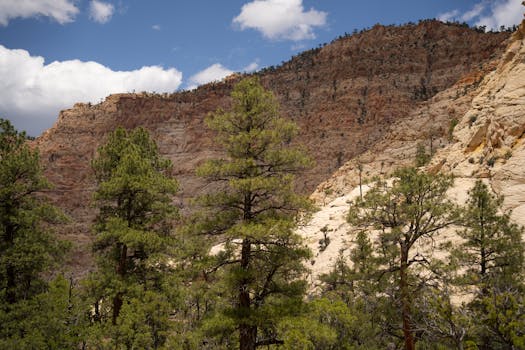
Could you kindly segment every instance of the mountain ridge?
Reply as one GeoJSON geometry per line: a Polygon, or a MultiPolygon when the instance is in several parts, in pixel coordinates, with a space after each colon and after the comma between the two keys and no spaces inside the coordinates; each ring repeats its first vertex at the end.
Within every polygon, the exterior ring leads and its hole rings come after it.
{"type": "MultiPolygon", "coordinates": [[[[296,142],[302,144],[316,161],[316,166],[299,179],[298,186],[304,193],[309,193],[347,161],[378,145],[387,138],[393,124],[424,116],[425,110],[437,96],[444,96],[440,103],[445,106],[453,98],[466,106],[473,97],[471,93],[484,75],[495,68],[493,61],[503,53],[508,33],[481,33],[473,29],[431,21],[424,21],[416,25],[395,27],[375,26],[368,31],[337,40],[330,44],[298,56],[280,66],[256,73],[264,86],[273,91],[281,106],[281,113],[299,124],[300,132],[296,142]]],[[[174,162],[174,174],[181,183],[182,190],[177,204],[184,208],[187,199],[205,190],[206,184],[192,173],[195,168],[203,160],[223,154],[202,122],[205,116],[219,108],[228,109],[230,102],[229,94],[233,86],[243,76],[234,76],[219,83],[211,83],[192,91],[185,91],[172,94],[114,94],[98,105],[77,104],[72,108],[61,112],[55,125],[34,141],[34,146],[40,149],[46,175],[56,187],[47,194],[75,220],[61,232],[65,237],[75,242],[76,246],[70,263],[78,273],[85,272],[91,265],[90,249],[91,233],[89,227],[96,213],[89,205],[95,184],[90,167],[90,161],[107,134],[118,126],[129,128],[145,126],[157,141],[162,154],[174,162]]],[[[454,117],[450,113],[440,113],[436,137],[443,147],[447,142],[446,124],[454,117]]],[[[413,130],[416,136],[425,130],[413,130]]]]}

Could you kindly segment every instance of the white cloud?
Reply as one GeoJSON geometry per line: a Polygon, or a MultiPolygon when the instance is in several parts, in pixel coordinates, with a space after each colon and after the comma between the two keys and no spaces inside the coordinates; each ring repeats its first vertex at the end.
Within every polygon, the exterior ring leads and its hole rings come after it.
{"type": "Polygon", "coordinates": [[[204,84],[215,81],[219,81],[227,76],[232,74],[234,72],[231,70],[226,68],[218,63],[212,65],[197,73],[189,78],[189,84],[188,89],[192,89],[204,84]]]}
{"type": "Polygon", "coordinates": [[[485,4],[483,2],[475,5],[474,6],[472,9],[464,13],[461,17],[462,20],[467,22],[477,17],[482,13],[485,8],[485,4]]]}
{"type": "Polygon", "coordinates": [[[459,10],[453,10],[451,11],[439,14],[437,17],[440,21],[445,22],[457,19],[457,17],[459,14],[460,13],[459,10]]]}
{"type": "Polygon", "coordinates": [[[15,1],[9,0],[0,0],[0,25],[4,26],[8,25],[10,19],[17,18],[26,18],[42,16],[51,18],[61,24],[72,22],[79,11],[72,0],[41,0],[37,1],[33,0],[19,0],[15,1]]]}
{"type": "Polygon", "coordinates": [[[108,22],[111,18],[114,12],[114,7],[112,4],[97,0],[92,0],[90,4],[89,11],[89,17],[96,22],[100,23],[104,23],[108,22]]]}
{"type": "Polygon", "coordinates": [[[313,9],[305,11],[302,4],[302,0],[255,0],[242,6],[241,13],[233,19],[233,23],[239,26],[241,30],[249,28],[255,29],[261,32],[263,36],[269,39],[284,39],[296,41],[315,38],[313,28],[324,26],[326,22],[327,13],[313,9]]]}
{"type": "Polygon", "coordinates": [[[259,65],[257,61],[255,61],[249,64],[240,71],[245,72],[247,72],[248,73],[256,71],[259,67],[259,65]]]}
{"type": "Polygon", "coordinates": [[[485,26],[489,29],[498,30],[502,25],[507,26],[512,26],[521,22],[523,15],[523,8],[521,4],[522,0],[495,0],[490,2],[491,6],[489,8],[489,2],[485,0],[476,4],[469,10],[463,13],[456,9],[442,14],[438,15],[438,19],[445,21],[456,20],[458,21],[469,22],[473,21],[476,26],[485,26]]]}
{"type": "Polygon", "coordinates": [[[162,30],[161,29],[161,26],[157,24],[156,24],[152,26],[152,29],[158,31],[162,30]]]}
{"type": "Polygon", "coordinates": [[[491,7],[490,14],[480,17],[476,23],[476,25],[485,25],[489,29],[499,29],[500,26],[511,26],[520,23],[523,18],[524,9],[521,4],[522,0],[506,0],[495,2],[491,7]]]}
{"type": "Polygon", "coordinates": [[[68,108],[77,102],[88,102],[97,103],[106,96],[112,93],[140,91],[173,92],[180,86],[182,79],[182,73],[173,68],[167,69],[157,66],[148,66],[132,71],[114,71],[96,62],[85,62],[77,60],[57,61],[45,65],[44,57],[32,56],[25,50],[12,50],[0,45],[0,92],[0,116],[11,120],[18,128],[27,130],[31,135],[37,135],[45,128],[50,127],[61,109],[68,108]]]}
{"type": "MultiPolygon", "coordinates": [[[[216,81],[220,81],[226,77],[236,72],[225,67],[219,63],[216,63],[212,65],[197,73],[189,78],[187,89],[190,90],[196,88],[197,86],[216,81]]],[[[249,73],[254,71],[259,68],[258,59],[239,70],[241,72],[249,73]]]]}

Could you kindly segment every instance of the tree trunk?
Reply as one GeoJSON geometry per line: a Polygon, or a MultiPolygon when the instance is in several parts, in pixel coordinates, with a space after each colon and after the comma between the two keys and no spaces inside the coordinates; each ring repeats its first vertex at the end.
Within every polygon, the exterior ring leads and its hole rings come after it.
{"type": "Polygon", "coordinates": [[[122,293],[117,293],[113,299],[113,304],[112,323],[114,325],[116,325],[117,321],[123,302],[122,297],[122,293]]]}
{"type": "Polygon", "coordinates": [[[408,288],[408,248],[401,246],[401,256],[400,277],[400,289],[402,308],[402,316],[403,326],[402,326],[405,343],[405,350],[415,350],[415,344],[411,326],[411,307],[410,294],[408,288]]]}
{"type": "Polygon", "coordinates": [[[242,350],[255,350],[256,348],[257,336],[257,327],[253,326],[245,325],[241,325],[240,328],[240,345],[239,349],[242,350]]]}
{"type": "Polygon", "coordinates": [[[9,262],[6,268],[6,276],[7,280],[6,287],[6,302],[11,305],[15,303],[16,303],[16,285],[15,270],[11,263],[10,265],[9,262]]]}
{"type": "MultiPolygon", "coordinates": [[[[256,350],[257,332],[257,327],[247,323],[243,319],[239,325],[240,339],[239,350],[256,350]]],[[[239,310],[243,318],[247,318],[250,314],[251,302],[249,291],[249,281],[246,275],[242,277],[242,278],[239,284],[239,310]]],[[[242,243],[241,258],[241,267],[245,273],[248,271],[249,267],[251,251],[251,244],[250,240],[245,238],[242,243]]]]}
{"type": "MultiPolygon", "coordinates": [[[[16,303],[16,272],[14,267],[11,263],[7,262],[6,273],[6,300],[7,304],[12,304],[16,303]]],[[[8,248],[11,248],[14,244],[14,240],[15,230],[12,224],[8,223],[5,226],[5,241],[8,248]]]]}
{"type": "MultiPolygon", "coordinates": [[[[126,275],[127,265],[127,246],[121,243],[119,260],[116,269],[116,271],[119,276],[123,277],[126,275]]],[[[123,294],[120,290],[113,299],[113,306],[112,321],[113,325],[115,325],[121,309],[123,302],[122,298],[123,294]]]]}

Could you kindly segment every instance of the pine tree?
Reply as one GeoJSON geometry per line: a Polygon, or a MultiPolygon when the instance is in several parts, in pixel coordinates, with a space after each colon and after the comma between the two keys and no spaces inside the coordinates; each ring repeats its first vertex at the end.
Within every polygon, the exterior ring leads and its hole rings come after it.
{"type": "Polygon", "coordinates": [[[452,251],[451,259],[460,269],[458,281],[459,285],[474,288],[475,296],[469,307],[475,315],[480,348],[487,349],[522,348],[525,344],[525,308],[523,295],[525,291],[524,278],[524,248],[522,238],[523,228],[511,222],[509,213],[500,211],[503,198],[491,194],[487,186],[479,179],[469,192],[469,196],[463,216],[464,229],[458,232],[464,240],[457,248],[452,251]]]}
{"type": "Polygon", "coordinates": [[[402,327],[405,349],[410,350],[415,349],[413,304],[419,284],[424,283],[424,279],[416,275],[416,267],[423,270],[432,271],[436,263],[431,256],[426,256],[422,253],[414,254],[413,249],[424,239],[432,239],[439,231],[455,222],[455,207],[446,197],[446,192],[452,184],[452,178],[444,175],[432,175],[419,172],[414,168],[405,168],[396,172],[392,185],[380,180],[368,191],[362,200],[358,199],[350,208],[348,219],[350,223],[361,229],[373,229],[378,230],[376,252],[383,260],[384,269],[382,273],[383,278],[395,277],[391,281],[396,284],[402,320],[402,327]]]}
{"type": "Polygon", "coordinates": [[[107,142],[98,149],[98,154],[92,164],[98,183],[95,200],[99,208],[99,213],[94,227],[96,234],[94,245],[99,270],[87,281],[87,286],[95,300],[95,319],[104,323],[111,317],[111,323],[114,327],[113,340],[116,344],[125,344],[130,347],[148,344],[157,346],[165,341],[164,326],[159,326],[156,320],[167,320],[164,316],[152,314],[154,310],[146,305],[140,306],[141,303],[156,303],[166,314],[165,299],[166,279],[170,270],[170,250],[173,244],[172,227],[177,215],[177,209],[172,203],[172,199],[178,188],[177,181],[170,176],[171,162],[161,157],[156,145],[145,129],[139,128],[128,132],[121,127],[110,134],[107,142]],[[141,327],[146,327],[151,332],[146,334],[141,327]],[[136,315],[129,315],[132,309],[136,311],[136,315]],[[121,317],[121,310],[125,310],[125,317],[121,317]],[[149,338],[138,340],[139,336],[149,338]],[[110,309],[110,315],[105,313],[110,309]],[[140,317],[135,320],[129,318],[140,317]]]}
{"type": "MultiPolygon", "coordinates": [[[[51,186],[42,174],[38,152],[28,146],[25,132],[17,132],[8,120],[0,119],[0,302],[1,306],[0,313],[0,347],[9,348],[38,347],[33,337],[28,333],[32,328],[28,326],[31,322],[37,323],[36,319],[43,320],[42,324],[46,324],[50,327],[57,326],[64,320],[57,314],[49,315],[47,311],[38,312],[38,302],[48,290],[49,285],[42,275],[58,262],[65,252],[68,245],[61,241],[53,234],[51,225],[61,223],[65,216],[48,203],[42,193],[51,186]]],[[[47,340],[44,335],[42,344],[51,344],[47,340]]]]}
{"type": "Polygon", "coordinates": [[[431,158],[431,154],[429,155],[426,150],[426,148],[423,143],[418,143],[416,148],[415,161],[415,166],[417,167],[421,167],[425,165],[429,162],[431,158]]]}
{"type": "Polygon", "coordinates": [[[520,278],[524,262],[524,251],[522,239],[523,229],[510,221],[509,213],[499,213],[504,198],[495,196],[490,194],[487,186],[479,179],[469,193],[469,197],[463,219],[464,229],[457,233],[465,240],[458,248],[453,251],[453,258],[460,266],[466,269],[462,279],[463,284],[479,286],[481,294],[493,288],[504,288],[515,283],[516,278],[520,278]]]}
{"type": "Polygon", "coordinates": [[[256,78],[242,80],[232,91],[233,106],[230,112],[219,110],[207,119],[208,126],[217,133],[217,141],[224,147],[227,157],[208,161],[198,169],[198,174],[216,183],[217,190],[197,200],[203,211],[193,227],[193,234],[204,234],[215,237],[225,245],[223,251],[215,256],[215,263],[208,271],[217,271],[225,279],[224,306],[219,308],[219,313],[235,325],[239,332],[238,340],[240,350],[253,350],[259,346],[282,343],[275,332],[276,323],[301,303],[305,289],[303,261],[310,255],[309,250],[305,248],[300,237],[294,231],[300,212],[311,208],[310,202],[294,192],[294,174],[308,166],[310,162],[301,150],[290,146],[290,142],[297,131],[297,125],[278,116],[277,104],[271,92],[265,91],[256,78]]]}

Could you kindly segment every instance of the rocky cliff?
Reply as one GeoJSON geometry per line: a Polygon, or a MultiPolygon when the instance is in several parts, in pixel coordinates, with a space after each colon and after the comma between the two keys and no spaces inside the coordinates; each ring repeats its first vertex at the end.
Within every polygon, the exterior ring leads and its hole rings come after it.
{"type": "MultiPolygon", "coordinates": [[[[413,164],[416,145],[421,142],[430,150],[432,144],[434,155],[426,171],[452,173],[455,177],[455,184],[449,195],[460,203],[466,200],[468,191],[478,179],[483,179],[495,193],[504,196],[504,210],[512,210],[511,218],[520,225],[525,225],[525,22],[521,26],[512,36],[504,53],[495,64],[495,69],[485,75],[468,75],[451,87],[439,93],[412,111],[407,118],[393,123],[384,140],[377,143],[364,153],[346,163],[328,180],[320,184],[312,196],[321,204],[321,209],[306,226],[299,229],[314,252],[315,257],[312,262],[312,280],[314,284],[319,274],[329,272],[340,251],[351,247],[354,237],[345,219],[348,208],[348,201],[353,200],[359,195],[359,168],[366,192],[366,180],[375,175],[386,175],[399,166],[413,164]],[[321,251],[318,242],[323,236],[321,229],[329,233],[330,245],[321,251]],[[465,94],[460,93],[467,86],[465,94]]],[[[441,239],[457,239],[452,228],[442,233],[441,239]]]]}
{"type": "MultiPolygon", "coordinates": [[[[296,121],[302,130],[296,142],[304,144],[316,162],[316,166],[300,179],[299,187],[308,194],[348,160],[355,159],[339,171],[337,180],[319,187],[317,197],[335,196],[356,181],[348,170],[359,155],[360,162],[374,163],[375,171],[381,172],[410,158],[415,141],[432,139],[433,147],[445,147],[453,138],[448,137],[448,124],[455,118],[461,118],[469,107],[482,78],[495,68],[495,62],[502,54],[509,33],[482,33],[464,27],[432,21],[424,21],[416,25],[408,25],[399,27],[378,25],[367,31],[338,39],[330,44],[303,53],[278,67],[271,67],[257,73],[263,84],[275,93],[281,105],[282,114],[296,121]]],[[[91,262],[89,244],[91,237],[89,226],[95,214],[90,204],[95,185],[89,164],[95,154],[97,146],[105,140],[106,135],[118,126],[129,128],[143,126],[150,130],[160,147],[161,152],[174,162],[176,176],[183,186],[178,201],[182,207],[186,199],[202,191],[205,184],[194,176],[193,171],[198,163],[221,154],[203,123],[204,116],[220,107],[227,108],[230,102],[228,95],[239,76],[233,76],[220,83],[209,84],[195,90],[163,95],[142,93],[112,95],[98,105],[78,104],[71,109],[62,111],[55,125],[36,140],[35,144],[40,150],[47,176],[56,187],[48,195],[74,219],[62,233],[77,244],[71,263],[79,271],[85,271],[91,262]]]]}

